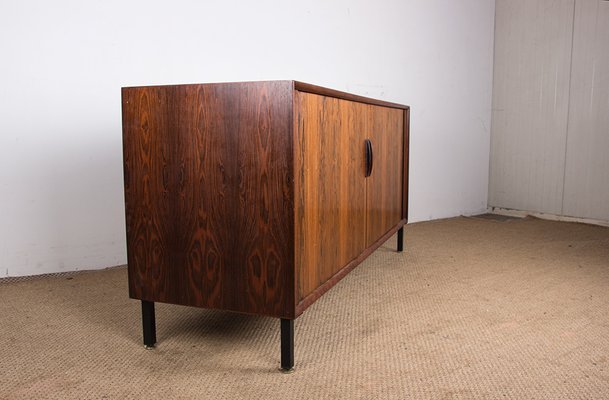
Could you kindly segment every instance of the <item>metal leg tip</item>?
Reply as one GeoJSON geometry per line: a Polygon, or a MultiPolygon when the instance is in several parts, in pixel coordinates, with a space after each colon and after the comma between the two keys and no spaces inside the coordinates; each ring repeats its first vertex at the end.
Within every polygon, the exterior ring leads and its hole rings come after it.
{"type": "Polygon", "coordinates": [[[290,374],[294,372],[296,372],[295,371],[294,367],[290,367],[289,369],[286,369],[280,366],[279,371],[285,374],[290,374]]]}
{"type": "Polygon", "coordinates": [[[150,346],[148,345],[144,345],[144,348],[147,350],[154,350],[155,348],[155,346],[154,345],[150,346]]]}

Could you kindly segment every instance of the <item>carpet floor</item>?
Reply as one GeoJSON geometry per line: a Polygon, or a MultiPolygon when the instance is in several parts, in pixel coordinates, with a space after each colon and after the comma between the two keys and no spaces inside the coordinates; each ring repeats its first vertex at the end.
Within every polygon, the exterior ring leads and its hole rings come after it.
{"type": "Polygon", "coordinates": [[[157,303],[157,349],[145,350],[141,343],[140,302],[128,298],[126,268],[24,279],[0,280],[0,398],[7,399],[505,399],[609,399],[609,228],[533,219],[460,218],[408,225],[405,230],[405,253],[395,253],[395,238],[391,239],[304,313],[295,323],[296,369],[291,375],[279,372],[279,320],[157,303]]]}

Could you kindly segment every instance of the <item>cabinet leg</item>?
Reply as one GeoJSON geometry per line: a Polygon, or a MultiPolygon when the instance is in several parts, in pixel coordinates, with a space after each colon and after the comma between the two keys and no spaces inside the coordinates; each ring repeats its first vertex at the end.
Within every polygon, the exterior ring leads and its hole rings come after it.
{"type": "Polygon", "coordinates": [[[292,371],[294,364],[294,319],[285,319],[281,318],[281,370],[285,372],[292,371]]]}
{"type": "Polygon", "coordinates": [[[153,348],[156,342],[156,330],[155,315],[154,302],[146,301],[142,300],[142,314],[143,332],[143,336],[144,346],[147,348],[153,348]]]}
{"type": "Polygon", "coordinates": [[[397,234],[397,252],[402,252],[403,250],[403,240],[404,242],[403,235],[403,227],[402,227],[398,229],[397,234]]]}

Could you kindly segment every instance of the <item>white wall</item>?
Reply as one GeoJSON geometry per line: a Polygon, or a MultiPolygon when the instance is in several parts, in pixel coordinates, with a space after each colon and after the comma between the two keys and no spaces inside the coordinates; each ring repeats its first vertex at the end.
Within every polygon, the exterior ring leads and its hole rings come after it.
{"type": "Polygon", "coordinates": [[[14,276],[111,266],[126,263],[122,177],[120,86],[135,85],[278,79],[294,79],[411,105],[411,222],[486,210],[490,131],[494,0],[310,1],[104,1],[27,1],[0,2],[0,74],[3,83],[0,92],[0,276],[14,276]]]}

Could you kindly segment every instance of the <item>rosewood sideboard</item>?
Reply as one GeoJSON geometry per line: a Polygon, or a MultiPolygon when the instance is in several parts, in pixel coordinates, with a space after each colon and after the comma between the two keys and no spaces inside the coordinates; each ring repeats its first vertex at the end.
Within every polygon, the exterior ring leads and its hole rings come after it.
{"type": "Polygon", "coordinates": [[[403,225],[407,223],[408,205],[409,107],[294,81],[255,82],[132,87],[122,88],[122,112],[129,297],[141,300],[144,344],[152,348],[156,342],[154,302],[160,302],[275,317],[281,320],[281,369],[290,370],[294,364],[294,319],[397,231],[399,252],[403,247],[403,225]]]}

